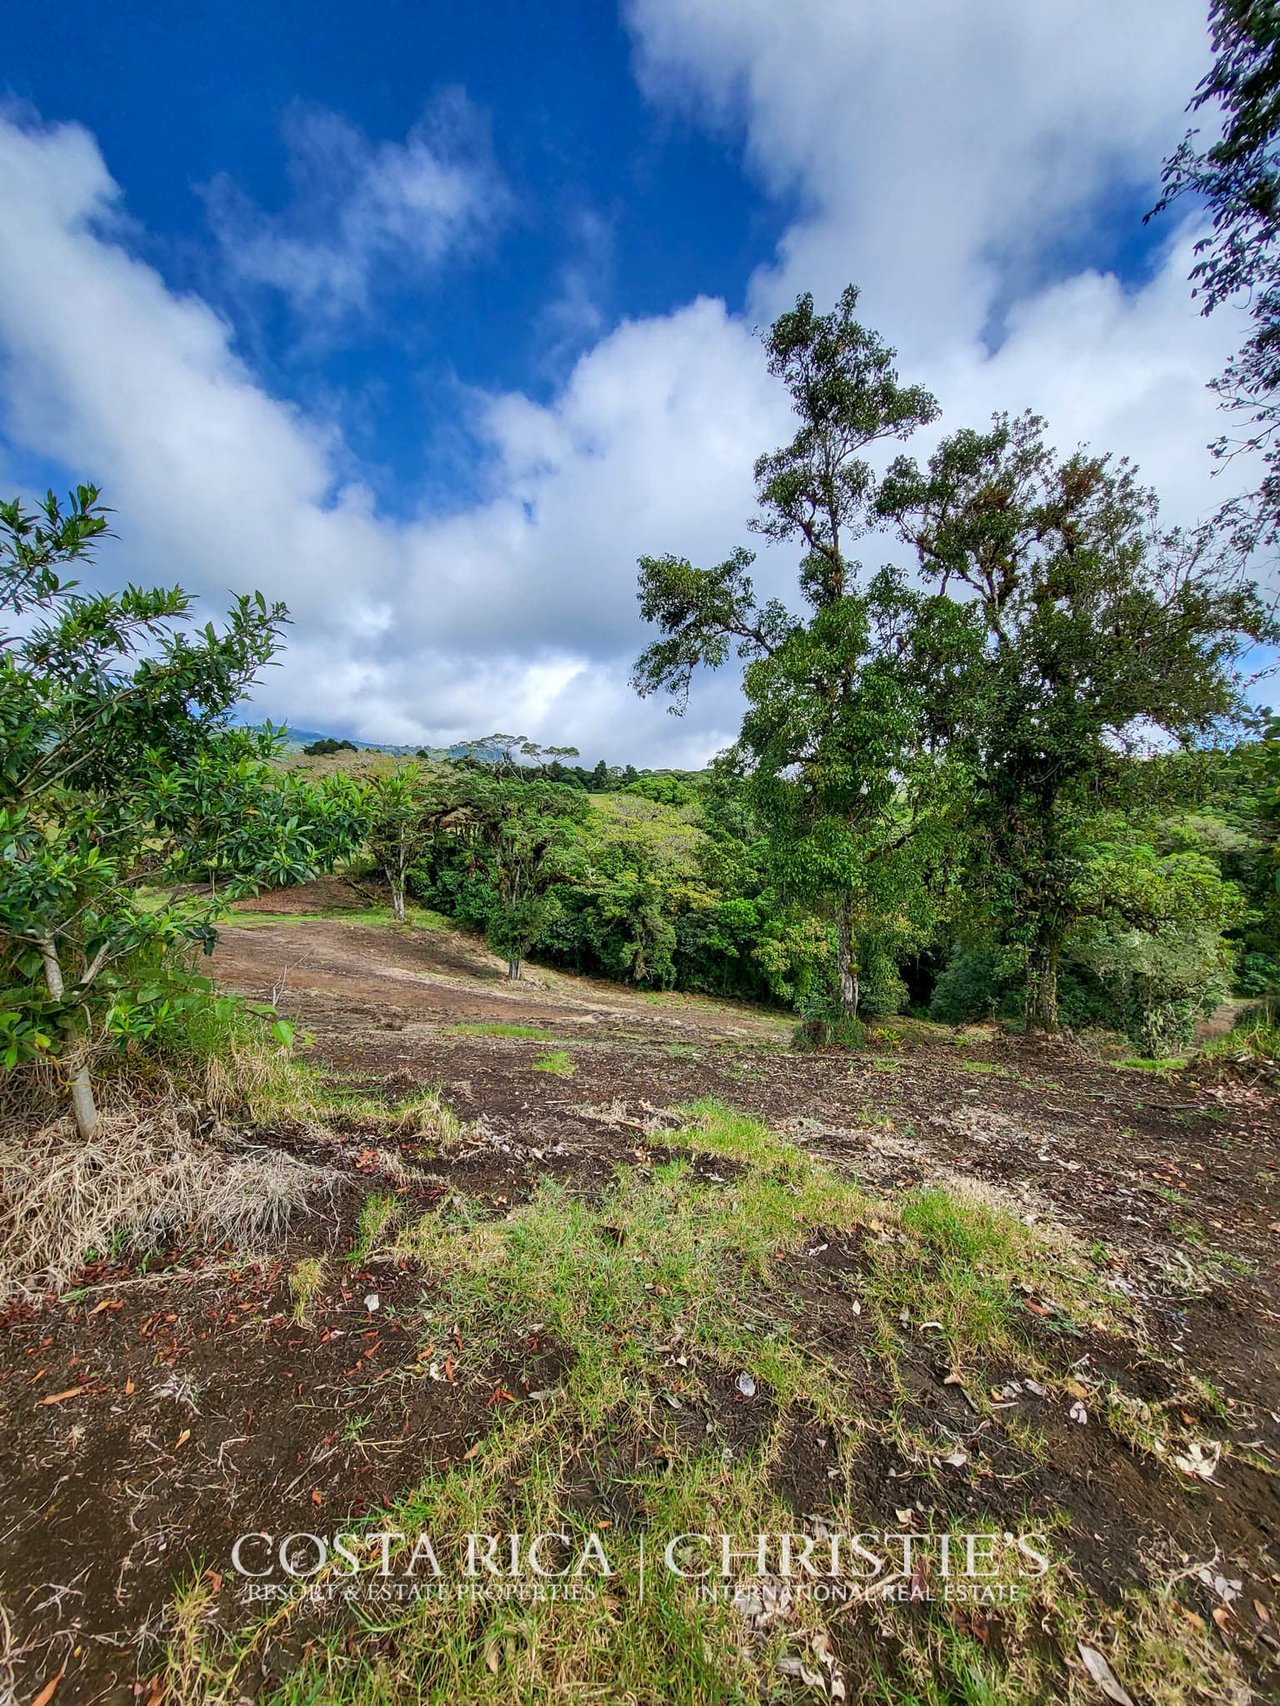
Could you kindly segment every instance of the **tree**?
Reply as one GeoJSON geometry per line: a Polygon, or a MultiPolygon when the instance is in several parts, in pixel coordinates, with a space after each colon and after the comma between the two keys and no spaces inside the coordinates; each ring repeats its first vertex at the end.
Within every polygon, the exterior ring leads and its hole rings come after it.
{"type": "Polygon", "coordinates": [[[1206,146],[1193,128],[1163,167],[1163,192],[1149,219],[1188,194],[1208,204],[1213,220],[1210,234],[1197,240],[1191,278],[1205,315],[1226,303],[1246,297],[1254,331],[1212,386],[1226,409],[1243,423],[1241,437],[1222,436],[1211,448],[1222,459],[1244,450],[1262,453],[1264,473],[1259,490],[1232,508],[1246,538],[1261,536],[1272,542],[1280,535],[1280,274],[1280,13],[1278,0],[1210,0],[1210,28],[1214,62],[1196,89],[1189,110],[1218,109],[1222,133],[1206,146]]]}
{"type": "Polygon", "coordinates": [[[88,559],[107,525],[96,488],[82,485],[63,508],[51,493],[37,514],[15,501],[0,505],[0,609],[14,624],[0,631],[0,1020],[4,1063],[58,1055],[79,1133],[88,1142],[99,1125],[90,1069],[113,1039],[146,1030],[139,1020],[154,959],[195,944],[212,949],[218,898],[175,888],[197,869],[222,873],[225,897],[271,880],[296,880],[341,846],[337,840],[322,853],[301,834],[298,813],[278,814],[267,759],[280,742],[274,732],[229,729],[227,715],[276,652],[287,611],[255,594],[237,598],[223,627],[189,628],[190,597],[179,588],[88,594],[63,574],[67,566],[88,559]]]}
{"type": "Polygon", "coordinates": [[[1066,933],[1078,915],[1085,824],[1101,810],[1120,802],[1144,772],[1123,759],[1164,742],[1192,746],[1228,729],[1244,710],[1242,665],[1249,646],[1274,638],[1275,629],[1237,555],[1209,530],[1162,530],[1155,495],[1141,487],[1130,464],[1081,451],[1062,459],[1048,445],[1042,420],[1026,414],[1015,420],[997,415],[989,432],[962,430],[944,440],[923,470],[906,457],[894,462],[881,487],[877,504],[915,547],[926,583],[965,589],[965,620],[978,626],[977,649],[962,671],[963,690],[950,699],[950,746],[974,778],[975,881],[982,882],[1006,940],[1025,957],[1027,1029],[1056,1030],[1058,964],[1066,933]]]}
{"type": "Polygon", "coordinates": [[[431,844],[438,831],[459,808],[443,785],[441,775],[425,770],[418,762],[412,762],[371,778],[365,798],[368,816],[367,845],[390,889],[394,918],[404,923],[406,874],[431,844]]]}
{"type": "Polygon", "coordinates": [[[516,786],[477,779],[480,784],[469,793],[467,815],[479,842],[480,853],[496,893],[496,903],[487,920],[486,933],[491,949],[507,958],[509,978],[518,979],[523,958],[546,925],[554,887],[572,876],[579,844],[576,829],[591,809],[584,791],[538,780],[516,786]]]}
{"type": "Polygon", "coordinates": [[[855,319],[857,290],[848,286],[831,313],[818,314],[808,294],[775,322],[765,339],[769,371],[785,383],[799,423],[791,443],[757,460],[755,474],[760,513],[749,526],[773,542],[800,546],[799,586],[810,612],[804,618],[756,597],[750,577],[753,554],[740,548],[718,566],[702,570],[675,556],[639,559],[642,614],[663,631],[639,658],[633,683],[642,695],[665,688],[683,711],[695,668],[721,666],[733,650],[747,662],[744,684],[748,707],[734,755],[752,800],[767,825],[785,890],[832,904],[837,921],[839,1005],[843,1018],[855,1018],[859,1001],[857,937],[873,909],[903,912],[910,863],[904,856],[942,792],[945,751],[936,739],[940,698],[953,684],[946,660],[965,627],[946,598],[921,598],[894,569],[882,569],[863,589],[850,547],[880,523],[876,508],[878,482],[865,453],[881,440],[904,439],[938,414],[936,401],[924,388],[899,383],[892,350],[855,319]]]}

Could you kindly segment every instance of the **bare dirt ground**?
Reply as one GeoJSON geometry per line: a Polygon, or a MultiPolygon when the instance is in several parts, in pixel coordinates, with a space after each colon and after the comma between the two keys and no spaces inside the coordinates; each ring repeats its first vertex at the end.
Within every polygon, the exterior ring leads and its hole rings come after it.
{"type": "MultiPolygon", "coordinates": [[[[1073,1354],[1085,1386],[1115,1377],[1140,1399],[1174,1405],[1189,1435],[1221,1442],[1226,1455],[1213,1479],[1190,1478],[1025,1399],[1051,1444],[1043,1463],[1005,1476],[992,1434],[984,1503],[999,1512],[1068,1510],[1076,1568],[1104,1602],[1125,1584],[1186,1578],[1186,1614],[1243,1652],[1260,1701],[1276,1686],[1280,1425],[1280,1108],[1266,1084],[1116,1070],[1071,1045],[1036,1048],[986,1029],[962,1035],[900,1021],[861,1055],[794,1053],[786,1016],[688,996],[651,996],[534,967],[514,986],[483,947],[450,929],[394,929],[359,916],[341,885],[314,885],[289,897],[268,896],[222,934],[213,969],[223,986],[278,1004],[308,1035],[313,1058],[348,1084],[395,1096],[437,1085],[468,1128],[446,1156],[424,1157],[402,1140],[403,1176],[383,1179],[360,1130],[323,1151],[343,1183],[270,1259],[238,1263],[225,1252],[166,1251],[176,1275],[98,1262],[71,1296],[13,1308],[0,1349],[0,1566],[17,1700],[61,1677],[59,1701],[170,1700],[157,1663],[174,1582],[201,1577],[222,1592],[235,1535],[279,1526],[281,1508],[323,1519],[378,1509],[434,1467],[458,1461],[491,1424],[496,1392],[516,1401],[553,1382],[557,1349],[533,1336],[497,1348],[425,1340],[414,1324],[430,1301],[412,1268],[340,1267],[303,1328],[290,1311],[287,1270],[303,1254],[343,1256],[367,1192],[391,1188],[427,1208],[460,1191],[494,1217],[509,1213],[548,1173],[578,1192],[599,1191],[619,1164],[657,1165],[680,1106],[707,1095],[762,1118],[795,1143],[886,1196],[929,1180],[978,1192],[1028,1221],[1065,1228],[1145,1307],[1151,1350],[1123,1361],[1084,1334],[1073,1354]],[[572,1077],[536,1069],[550,1048],[569,1052],[572,1077]],[[476,1034],[458,1026],[534,1027],[540,1036],[476,1034]],[[282,917],[320,908],[353,916],[282,917]]],[[[829,1282],[826,1264],[857,1258],[834,1238],[793,1261],[795,1288],[852,1380],[875,1397],[876,1357],[829,1282]]],[[[938,1496],[878,1447],[864,1464],[868,1502],[938,1508],[938,1496]]],[[[780,1472],[781,1491],[798,1513],[824,1508],[827,1469],[802,1430],[780,1472]]],[[[922,1348],[912,1371],[920,1412],[964,1414],[964,1397],[922,1348]]],[[[738,1396],[710,1386],[705,1427],[740,1434],[746,1420],[738,1396]]],[[[263,1139],[310,1154],[307,1133],[282,1130],[263,1139]]],[[[1028,1335],[1050,1331],[1030,1312],[1028,1335]]]]}

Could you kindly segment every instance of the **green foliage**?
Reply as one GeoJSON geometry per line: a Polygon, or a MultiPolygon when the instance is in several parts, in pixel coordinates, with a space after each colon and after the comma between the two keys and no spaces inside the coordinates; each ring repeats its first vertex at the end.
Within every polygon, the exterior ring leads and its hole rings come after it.
{"type": "Polygon", "coordinates": [[[765,828],[778,889],[793,898],[832,913],[836,926],[840,1009],[852,1018],[860,1005],[858,937],[870,927],[908,943],[927,909],[921,878],[925,822],[938,823],[955,778],[934,736],[955,681],[947,659],[961,644],[966,617],[950,600],[920,595],[895,569],[883,569],[863,588],[848,548],[875,523],[879,486],[865,453],[879,441],[904,438],[938,413],[935,400],[921,388],[900,385],[890,349],[854,318],[858,293],[850,286],[830,314],[819,315],[806,295],[765,334],[768,368],[790,391],[798,423],[793,441],[755,464],[759,512],[750,527],[773,542],[796,544],[802,552],[798,586],[811,614],[801,619],[775,601],[759,604],[750,578],[751,554],[741,548],[710,570],[673,556],[640,559],[641,613],[664,633],[638,659],[634,681],[641,694],[666,689],[683,710],[695,668],[723,665],[733,650],[745,661],[746,716],[731,759],[765,828]]]}
{"type": "Polygon", "coordinates": [[[1189,534],[1160,527],[1155,495],[1141,488],[1128,464],[1081,451],[1062,459],[1049,447],[1042,421],[1027,414],[1015,420],[998,415],[989,432],[959,431],[943,441],[924,469],[904,457],[893,464],[880,490],[877,507],[917,550],[922,573],[943,591],[954,582],[967,589],[968,641],[976,647],[964,672],[965,692],[951,701],[947,740],[974,778],[971,883],[982,884],[1003,945],[1020,953],[1026,968],[1028,1026],[1057,1026],[1057,974],[1066,936],[1076,921],[1108,905],[1120,919],[1146,904],[1148,870],[1130,855],[1106,870],[1088,855],[1089,825],[1102,808],[1121,805],[1148,773],[1126,761],[1161,735],[1189,747],[1239,720],[1244,708],[1241,661],[1251,646],[1274,637],[1274,626],[1239,558],[1207,528],[1189,534]]]}
{"type": "Polygon", "coordinates": [[[355,752],[359,749],[350,740],[340,740],[329,737],[323,737],[303,747],[304,756],[324,756],[346,751],[355,752]]]}
{"type": "Polygon", "coordinates": [[[1197,240],[1191,278],[1205,315],[1225,304],[1247,303],[1254,330],[1213,385],[1224,407],[1236,418],[1240,430],[1222,436],[1211,448],[1223,460],[1243,449],[1262,452],[1264,475],[1258,491],[1228,509],[1245,539],[1274,541],[1280,528],[1280,410],[1276,353],[1280,332],[1280,153],[1277,143],[1280,105],[1280,20],[1274,0],[1210,0],[1209,19],[1214,62],[1199,83],[1190,104],[1194,112],[1210,107],[1213,119],[1205,131],[1191,129],[1162,171],[1163,192],[1153,214],[1188,194],[1211,214],[1211,231],[1197,240]]]}
{"type": "Polygon", "coordinates": [[[97,1126],[89,1066],[104,1049],[153,1041],[178,1014],[164,975],[190,947],[212,948],[216,909],[224,899],[268,883],[303,881],[354,845],[362,826],[349,782],[318,788],[279,773],[269,762],[281,743],[277,731],[228,727],[228,715],[277,649],[286,611],[255,594],[236,599],[223,628],[189,626],[190,600],[180,588],[87,593],[63,571],[88,559],[107,522],[94,487],[79,487],[65,508],[50,494],[38,515],[16,502],[0,505],[0,609],[14,624],[0,632],[0,1031],[9,1067],[35,1056],[64,1054],[73,1109],[84,1136],[97,1126]],[[208,882],[205,893],[190,892],[192,881],[208,882]]]}

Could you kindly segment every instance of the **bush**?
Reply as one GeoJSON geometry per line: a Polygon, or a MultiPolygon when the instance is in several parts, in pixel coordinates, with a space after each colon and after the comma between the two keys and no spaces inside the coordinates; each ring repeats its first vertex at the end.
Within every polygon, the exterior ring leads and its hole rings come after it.
{"type": "Polygon", "coordinates": [[[961,1024],[993,1017],[1004,989],[997,975],[996,955],[989,949],[981,946],[963,946],[957,948],[937,980],[928,1008],[928,1018],[940,1023],[961,1024]]]}
{"type": "Polygon", "coordinates": [[[799,1050],[817,1050],[830,1047],[859,1049],[866,1045],[867,1030],[863,1021],[857,1018],[806,1018],[793,1031],[792,1046],[799,1050]]]}
{"type": "Polygon", "coordinates": [[[321,756],[330,755],[345,751],[354,752],[359,750],[350,740],[340,740],[324,737],[304,747],[303,752],[305,756],[321,756]]]}

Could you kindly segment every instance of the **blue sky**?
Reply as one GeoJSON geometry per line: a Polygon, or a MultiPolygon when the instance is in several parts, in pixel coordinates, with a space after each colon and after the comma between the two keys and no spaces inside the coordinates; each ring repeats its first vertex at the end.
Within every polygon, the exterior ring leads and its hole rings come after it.
{"type": "Polygon", "coordinates": [[[623,318],[659,314],[702,293],[742,310],[751,272],[785,229],[786,208],[756,193],[733,146],[645,100],[632,73],[630,41],[620,15],[598,0],[539,6],[505,0],[482,9],[439,4],[248,3],[184,7],[133,3],[104,26],[96,5],[21,9],[6,29],[8,89],[47,122],[76,121],[93,132],[139,226],[135,244],[176,290],[195,290],[233,320],[244,348],[274,392],[310,409],[335,414],[386,509],[405,513],[420,501],[458,501],[457,480],[470,484],[476,446],[455,444],[456,386],[520,390],[545,401],[592,335],[623,318]],[[470,118],[506,200],[484,237],[448,267],[400,269],[381,281],[368,310],[316,328],[267,289],[246,290],[219,255],[208,187],[223,179],[269,214],[298,210],[285,131],[321,114],[339,116],[371,142],[401,142],[423,119],[465,92],[466,109],[443,120],[457,130],[470,118]]]}
{"type": "MultiPolygon", "coordinates": [[[[499,725],[640,762],[697,762],[733,735],[738,701],[732,676],[705,685],[682,721],[629,695],[627,665],[644,641],[634,609],[637,553],[723,554],[743,537],[753,457],[788,433],[785,411],[751,334],[803,288],[828,301],[848,279],[861,283],[866,313],[942,398],[946,428],[1030,404],[1048,415],[1063,444],[1083,439],[1135,454],[1177,519],[1196,519],[1221,496],[1203,447],[1216,425],[1204,389],[1239,330],[1197,317],[1185,286],[1189,226],[1140,224],[1206,53],[1200,0],[1132,0],[1120,18],[1104,0],[1030,9],[1020,0],[734,0],[457,5],[133,4],[19,9],[7,20],[0,156],[0,477],[10,488],[94,477],[120,512],[103,575],[179,579],[212,602],[247,584],[288,599],[296,620],[287,657],[257,697],[261,710],[366,739],[456,739],[499,725]]],[[[760,564],[765,586],[785,589],[791,565],[776,555],[760,564]]]]}

